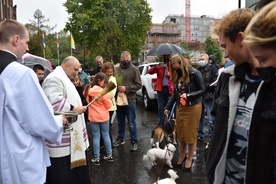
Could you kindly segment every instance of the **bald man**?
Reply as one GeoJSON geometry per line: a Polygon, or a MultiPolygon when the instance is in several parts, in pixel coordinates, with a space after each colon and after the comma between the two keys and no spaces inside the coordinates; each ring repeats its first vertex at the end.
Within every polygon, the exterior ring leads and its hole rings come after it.
{"type": "Polygon", "coordinates": [[[57,66],[55,70],[47,76],[43,83],[43,90],[51,103],[55,112],[62,112],[73,111],[79,113],[78,117],[76,122],[72,124],[73,128],[73,131],[63,133],[63,137],[62,144],[59,146],[48,141],[46,141],[52,165],[47,170],[47,184],[55,184],[57,183],[62,184],[64,183],[69,184],[90,183],[89,174],[86,159],[86,154],[85,152],[89,145],[87,134],[86,126],[83,114],[86,110],[86,106],[83,106],[79,94],[71,80],[77,77],[80,66],[79,61],[74,56],[69,56],[63,60],[61,66],[57,66]]]}

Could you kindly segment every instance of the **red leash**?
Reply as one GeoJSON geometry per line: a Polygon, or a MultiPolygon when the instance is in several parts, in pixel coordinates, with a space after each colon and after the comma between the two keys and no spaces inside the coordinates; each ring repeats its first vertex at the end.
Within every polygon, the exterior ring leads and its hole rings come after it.
{"type": "Polygon", "coordinates": [[[158,184],[158,182],[160,178],[161,173],[164,165],[165,159],[166,161],[166,156],[168,152],[168,145],[167,143],[166,148],[167,148],[164,156],[160,170],[158,174],[158,178],[156,182],[156,184],[158,184]]]}

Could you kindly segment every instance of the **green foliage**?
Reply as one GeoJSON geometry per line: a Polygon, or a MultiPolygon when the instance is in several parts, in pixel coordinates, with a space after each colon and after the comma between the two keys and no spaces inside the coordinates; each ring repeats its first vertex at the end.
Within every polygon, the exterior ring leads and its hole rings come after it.
{"type": "MultiPolygon", "coordinates": [[[[51,26],[47,25],[47,22],[49,22],[49,19],[45,19],[45,17],[42,13],[41,10],[38,9],[34,12],[33,17],[34,15],[34,20],[30,20],[30,23],[26,24],[26,26],[30,34],[29,52],[32,54],[39,56],[44,57],[44,55],[42,43],[42,35],[46,33],[46,34],[54,29],[56,27],[49,27],[51,26]]],[[[45,50],[45,55],[48,55],[46,56],[51,57],[51,53],[53,52],[45,50]]],[[[47,40],[47,37],[45,37],[45,40],[47,40]]]]}
{"type": "Polygon", "coordinates": [[[146,0],[135,0],[131,1],[121,0],[83,0],[80,2],[77,0],[67,0],[64,5],[71,16],[66,25],[66,30],[70,30],[75,36],[75,42],[83,43],[84,47],[93,52],[91,54],[91,58],[95,58],[98,55],[102,55],[105,60],[112,60],[116,63],[119,61],[120,55],[123,50],[128,50],[132,55],[132,60],[136,60],[138,57],[145,39],[146,39],[146,32],[150,29],[151,23],[151,15],[150,17],[151,10],[146,0]]]}
{"type": "MultiPolygon", "coordinates": [[[[71,41],[69,33],[62,30],[57,33],[51,33],[55,27],[51,27],[46,24],[49,22],[49,19],[45,19],[45,17],[39,9],[34,12],[34,20],[30,20],[30,23],[25,25],[29,32],[30,36],[29,49],[29,53],[42,57],[44,57],[44,50],[45,52],[45,58],[51,61],[54,66],[60,65],[64,58],[71,55],[71,41]],[[42,40],[42,34],[46,35],[45,36],[46,46],[45,50],[43,49],[42,40]],[[57,48],[56,37],[58,33],[59,37],[59,48],[57,48]]],[[[86,48],[84,48],[82,42],[78,42],[80,43],[76,43],[76,49],[72,51],[72,55],[79,59],[80,62],[85,64],[85,66],[88,66],[88,60],[90,60],[89,53],[91,52],[86,48]]]]}
{"type": "Polygon", "coordinates": [[[181,45],[184,49],[188,51],[188,53],[182,54],[183,56],[189,60],[193,57],[192,53],[189,51],[189,47],[187,43],[185,42],[184,41],[181,45]]]}
{"type": "Polygon", "coordinates": [[[132,60],[136,60],[140,53],[142,47],[146,38],[146,32],[150,29],[151,23],[151,18],[150,14],[152,10],[149,6],[146,0],[136,0],[132,1],[120,0],[67,0],[64,4],[70,16],[64,31],[58,32],[59,36],[59,55],[58,52],[56,42],[56,33],[51,32],[54,28],[47,25],[49,19],[45,19],[45,17],[40,10],[36,10],[34,14],[34,20],[31,20],[26,26],[30,34],[30,41],[29,45],[30,53],[39,56],[44,57],[44,52],[45,50],[45,58],[49,59],[53,64],[55,66],[61,63],[64,58],[71,55],[70,40],[70,31],[73,35],[76,49],[72,50],[72,55],[78,58],[80,62],[84,64],[87,69],[95,65],[94,58],[98,55],[102,55],[106,61],[112,60],[115,64],[119,61],[121,52],[124,50],[128,50],[132,55],[132,60]],[[46,49],[44,50],[42,44],[42,34],[45,33],[46,49]]]}
{"type": "Polygon", "coordinates": [[[117,84],[117,86],[122,86],[122,75],[121,75],[116,72],[115,75],[116,80],[117,84]]]}
{"type": "Polygon", "coordinates": [[[209,55],[214,54],[216,57],[218,65],[219,64],[223,63],[222,62],[223,53],[220,48],[218,44],[214,39],[209,36],[209,38],[208,36],[205,42],[205,52],[209,55]]]}
{"type": "Polygon", "coordinates": [[[156,55],[154,62],[164,62],[163,56],[161,55],[157,56],[156,55]]]}
{"type": "MultiPolygon", "coordinates": [[[[57,50],[56,41],[56,34],[50,34],[50,32],[56,27],[51,27],[47,24],[49,21],[49,19],[45,19],[45,17],[42,13],[41,10],[37,9],[34,13],[34,20],[30,20],[30,22],[25,25],[29,32],[30,36],[29,49],[29,53],[42,57],[44,57],[44,50],[45,52],[45,58],[46,58],[51,61],[55,67],[58,63],[57,50]],[[42,39],[44,33],[46,45],[45,51],[42,44],[42,39]]],[[[60,36],[60,58],[64,58],[65,54],[62,54],[64,49],[65,49],[63,41],[66,39],[63,36],[65,36],[65,34],[63,31],[60,36]]],[[[70,54],[70,50],[66,52],[66,56],[70,54]]],[[[70,46],[67,48],[70,49],[70,46]]]]}

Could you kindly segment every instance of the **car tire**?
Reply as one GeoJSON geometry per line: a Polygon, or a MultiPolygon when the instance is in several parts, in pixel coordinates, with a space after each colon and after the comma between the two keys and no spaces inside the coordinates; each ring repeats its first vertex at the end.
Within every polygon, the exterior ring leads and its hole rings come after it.
{"type": "Polygon", "coordinates": [[[153,102],[152,101],[149,97],[146,90],[144,88],[143,93],[143,103],[144,107],[146,110],[150,110],[152,106],[153,102]]]}

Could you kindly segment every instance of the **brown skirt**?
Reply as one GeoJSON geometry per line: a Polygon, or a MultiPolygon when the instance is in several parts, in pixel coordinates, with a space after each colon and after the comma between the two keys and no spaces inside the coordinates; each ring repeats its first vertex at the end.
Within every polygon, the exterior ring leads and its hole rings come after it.
{"type": "Polygon", "coordinates": [[[185,142],[187,144],[193,144],[197,142],[197,137],[199,125],[202,109],[202,103],[200,103],[190,106],[185,105],[187,106],[178,105],[176,109],[176,127],[177,137],[178,141],[183,142],[185,142]]]}

